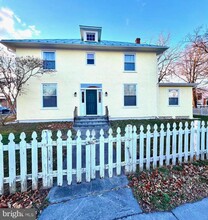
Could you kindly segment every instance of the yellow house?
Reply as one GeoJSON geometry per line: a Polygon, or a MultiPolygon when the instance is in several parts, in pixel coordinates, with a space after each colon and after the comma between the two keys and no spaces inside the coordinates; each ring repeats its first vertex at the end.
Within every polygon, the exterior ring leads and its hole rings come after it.
{"type": "Polygon", "coordinates": [[[54,69],[54,72],[47,73],[40,77],[35,77],[31,78],[25,87],[26,93],[18,97],[17,104],[17,118],[20,122],[39,121],[73,120],[74,116],[102,116],[108,114],[111,120],[118,119],[143,118],[168,117],[192,117],[192,88],[193,84],[158,84],[157,61],[157,56],[165,51],[167,47],[144,44],[141,44],[138,37],[134,43],[101,40],[101,27],[85,26],[80,26],[81,39],[41,40],[2,40],[1,43],[11,49],[16,51],[17,56],[33,56],[42,58],[44,61],[44,69],[54,69]]]}

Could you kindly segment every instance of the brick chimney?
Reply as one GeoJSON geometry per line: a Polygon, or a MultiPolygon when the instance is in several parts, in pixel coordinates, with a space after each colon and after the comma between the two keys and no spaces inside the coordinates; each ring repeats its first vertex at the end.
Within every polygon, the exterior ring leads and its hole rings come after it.
{"type": "Polygon", "coordinates": [[[135,42],[136,44],[140,44],[141,40],[140,38],[136,38],[135,42]]]}

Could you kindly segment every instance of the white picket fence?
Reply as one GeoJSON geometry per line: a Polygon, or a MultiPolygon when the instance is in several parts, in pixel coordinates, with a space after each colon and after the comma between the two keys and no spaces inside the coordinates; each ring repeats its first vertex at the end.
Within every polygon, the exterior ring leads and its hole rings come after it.
{"type": "Polygon", "coordinates": [[[56,140],[52,140],[52,133],[46,129],[42,133],[42,139],[39,143],[37,140],[37,133],[33,131],[31,143],[26,143],[25,139],[26,137],[25,132],[20,135],[21,140],[18,144],[14,142],[14,134],[11,133],[8,137],[9,141],[8,145],[3,145],[2,138],[0,134],[0,194],[3,194],[5,185],[9,185],[10,193],[16,193],[16,183],[19,182],[21,186],[21,191],[27,191],[28,180],[31,180],[33,189],[38,189],[38,180],[42,178],[42,185],[45,189],[51,187],[54,183],[60,186],[63,185],[64,177],[69,185],[75,180],[77,182],[87,181],[88,182],[97,177],[103,178],[106,176],[111,177],[114,175],[120,175],[123,171],[126,173],[135,172],[137,168],[140,170],[154,168],[166,165],[191,161],[194,159],[208,159],[208,125],[202,122],[188,124],[187,122],[184,124],[180,123],[178,129],[175,123],[172,126],[168,123],[166,127],[162,124],[159,129],[156,124],[153,129],[148,125],[146,129],[142,126],[138,129],[134,126],[128,125],[125,130],[125,135],[121,136],[121,129],[117,128],[116,134],[113,134],[112,129],[109,129],[108,137],[105,137],[103,129],[100,131],[99,138],[96,138],[94,131],[86,131],[86,139],[82,139],[80,131],[77,132],[77,137],[73,140],[71,130],[68,131],[66,140],[63,140],[61,131],[58,131],[56,140]],[[17,157],[19,158],[20,170],[17,170],[17,157]],[[28,164],[32,166],[28,170],[28,164]],[[8,169],[8,175],[4,175],[8,169]]]}

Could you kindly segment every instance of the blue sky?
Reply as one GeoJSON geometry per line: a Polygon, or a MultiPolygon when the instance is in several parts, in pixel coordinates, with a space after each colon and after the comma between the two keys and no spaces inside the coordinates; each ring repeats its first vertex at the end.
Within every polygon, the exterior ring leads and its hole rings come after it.
{"type": "Polygon", "coordinates": [[[130,42],[134,42],[136,37],[140,37],[143,43],[155,43],[160,33],[168,34],[170,32],[172,45],[184,39],[188,33],[192,33],[194,29],[202,25],[206,28],[208,21],[208,0],[131,0],[44,0],[0,0],[0,39],[11,38],[72,38],[80,38],[79,27],[80,24],[85,25],[101,26],[103,28],[102,33],[102,39],[107,40],[114,40],[130,42]]]}

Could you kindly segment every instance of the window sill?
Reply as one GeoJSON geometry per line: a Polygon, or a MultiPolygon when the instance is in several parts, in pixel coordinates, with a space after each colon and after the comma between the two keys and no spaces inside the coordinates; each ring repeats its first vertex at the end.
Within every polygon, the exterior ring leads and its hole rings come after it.
{"type": "Polygon", "coordinates": [[[123,109],[138,109],[140,107],[136,106],[123,106],[123,109]]]}
{"type": "Polygon", "coordinates": [[[59,110],[59,108],[57,107],[42,107],[41,110],[59,110]]]}
{"type": "Polygon", "coordinates": [[[137,73],[137,71],[123,71],[123,73],[137,73]]]}
{"type": "Polygon", "coordinates": [[[180,105],[168,105],[168,107],[180,107],[180,105]]]}
{"type": "Polygon", "coordinates": [[[57,70],[55,69],[43,69],[44,72],[57,72],[57,70]]]}

